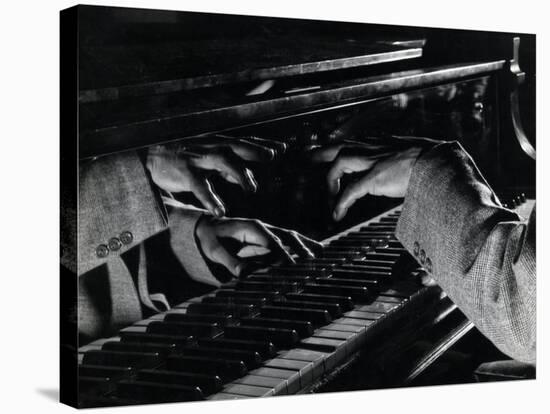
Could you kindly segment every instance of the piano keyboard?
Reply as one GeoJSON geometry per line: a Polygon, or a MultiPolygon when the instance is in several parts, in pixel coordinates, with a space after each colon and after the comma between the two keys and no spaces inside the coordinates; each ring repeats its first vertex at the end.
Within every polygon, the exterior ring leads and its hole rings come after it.
{"type": "Polygon", "coordinates": [[[395,329],[398,317],[400,324],[411,320],[428,300],[441,299],[441,289],[421,287],[410,275],[417,265],[396,239],[394,233],[400,210],[396,208],[384,214],[325,241],[323,253],[317,258],[256,272],[241,280],[231,282],[207,295],[192,299],[169,310],[121,330],[117,336],[95,341],[79,349],[79,390],[83,407],[177,401],[233,399],[302,393],[343,364],[377,337],[384,327],[395,329]]]}

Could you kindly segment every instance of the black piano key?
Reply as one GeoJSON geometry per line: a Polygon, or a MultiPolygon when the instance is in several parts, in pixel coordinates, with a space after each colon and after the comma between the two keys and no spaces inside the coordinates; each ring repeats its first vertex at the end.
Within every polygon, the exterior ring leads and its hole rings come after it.
{"type": "Polygon", "coordinates": [[[393,269],[393,267],[396,263],[396,261],[394,260],[385,260],[375,259],[371,257],[366,256],[361,260],[353,260],[352,263],[355,264],[362,264],[366,266],[377,267],[381,267],[385,268],[389,267],[393,269]]]}
{"type": "Polygon", "coordinates": [[[201,346],[213,348],[221,348],[241,350],[249,350],[257,352],[265,359],[275,356],[277,351],[274,344],[268,341],[241,340],[224,338],[206,339],[198,339],[198,345],[201,346]]]}
{"type": "Polygon", "coordinates": [[[107,366],[99,365],[94,365],[80,364],[78,367],[78,375],[85,377],[92,377],[115,378],[113,379],[119,378],[128,377],[134,373],[134,369],[130,367],[107,366]]]}
{"type": "Polygon", "coordinates": [[[174,322],[152,321],[147,327],[147,332],[155,334],[182,335],[191,335],[199,337],[214,337],[222,332],[220,325],[216,323],[183,322],[174,322]]]}
{"type": "Polygon", "coordinates": [[[298,293],[296,294],[287,294],[286,297],[289,300],[303,301],[310,302],[318,302],[335,303],[339,305],[343,312],[353,309],[354,305],[352,298],[350,296],[326,295],[322,294],[306,293],[298,293]]]}
{"type": "Polygon", "coordinates": [[[348,279],[332,277],[330,278],[317,278],[315,283],[319,284],[334,285],[357,287],[365,287],[369,289],[380,289],[382,284],[379,280],[373,279],[370,280],[366,278],[364,279],[348,279]]]}
{"type": "Polygon", "coordinates": [[[291,276],[322,276],[326,275],[331,272],[329,268],[323,267],[317,267],[298,265],[294,265],[290,266],[273,266],[268,272],[276,276],[278,275],[291,276]]]}
{"type": "Polygon", "coordinates": [[[192,303],[187,306],[187,313],[196,314],[220,314],[231,315],[238,318],[252,315],[256,313],[256,309],[253,305],[245,304],[222,304],[200,303],[192,303]]]}
{"type": "MultiPolygon", "coordinates": [[[[179,356],[169,356],[166,361],[166,366],[167,370],[199,373],[201,374],[216,375],[226,382],[246,375],[247,371],[245,363],[241,360],[233,360],[218,358],[195,356],[179,356]]],[[[230,327],[230,329],[236,329],[241,327],[230,327]]]]}
{"type": "Polygon", "coordinates": [[[392,240],[388,242],[387,247],[390,248],[401,248],[403,247],[401,243],[399,241],[395,240],[392,240]]]}
{"type": "Polygon", "coordinates": [[[384,262],[380,263],[380,261],[352,260],[346,264],[338,267],[340,268],[349,269],[353,269],[357,267],[366,270],[364,271],[384,272],[388,272],[393,275],[393,264],[384,262]]]}
{"type": "Polygon", "coordinates": [[[95,376],[91,377],[79,375],[78,380],[78,387],[79,393],[83,394],[92,395],[103,395],[111,392],[114,388],[114,381],[109,377],[101,377],[95,376]]]}
{"type": "Polygon", "coordinates": [[[246,297],[248,296],[241,297],[227,296],[229,297],[217,296],[207,296],[202,298],[202,303],[225,304],[249,304],[258,307],[262,306],[267,304],[268,302],[265,297],[246,297]]]}
{"type": "Polygon", "coordinates": [[[177,348],[176,344],[158,343],[154,343],[118,341],[111,341],[105,342],[102,346],[102,350],[128,352],[126,351],[137,352],[143,352],[158,353],[161,355],[165,356],[170,354],[176,352],[177,348]]]}
{"type": "Polygon", "coordinates": [[[256,281],[240,280],[235,283],[235,289],[245,291],[262,291],[286,293],[289,292],[296,292],[298,289],[298,284],[294,282],[278,279],[274,276],[272,280],[266,281],[256,281]]]}
{"type": "Polygon", "coordinates": [[[314,279],[312,276],[292,276],[280,275],[256,274],[250,274],[246,279],[247,281],[256,282],[268,282],[277,281],[294,282],[298,284],[298,288],[302,285],[314,279]]]}
{"type": "Polygon", "coordinates": [[[367,255],[366,259],[369,260],[382,260],[386,261],[395,262],[401,257],[401,254],[389,253],[382,253],[372,252],[367,255]]]}
{"type": "Polygon", "coordinates": [[[220,391],[223,387],[223,383],[220,377],[215,375],[209,375],[194,373],[179,372],[162,370],[140,370],[137,374],[136,378],[141,381],[190,386],[199,387],[206,396],[220,391]]]}
{"type": "Polygon", "coordinates": [[[270,305],[277,306],[288,306],[296,308],[302,308],[319,309],[328,311],[333,319],[340,317],[342,314],[342,309],[338,303],[318,302],[306,301],[287,300],[283,301],[275,301],[270,305]]]}
{"type": "Polygon", "coordinates": [[[195,342],[194,336],[180,335],[155,334],[144,332],[143,333],[137,332],[126,332],[122,331],[118,333],[122,342],[132,342],[155,343],[160,343],[173,344],[177,346],[184,346],[189,345],[195,342]]]}
{"type": "Polygon", "coordinates": [[[354,238],[367,240],[378,241],[383,241],[387,242],[394,239],[393,238],[391,232],[386,232],[382,235],[372,234],[374,232],[360,231],[355,231],[347,233],[344,237],[349,238],[354,238]]]}
{"type": "Polygon", "coordinates": [[[254,318],[242,318],[240,322],[242,326],[254,326],[267,327],[288,329],[295,330],[301,338],[304,338],[313,335],[313,325],[309,321],[305,321],[285,319],[264,318],[260,317],[256,317],[254,318]]]}
{"type": "Polygon", "coordinates": [[[388,232],[392,233],[395,232],[396,226],[392,225],[388,225],[387,223],[371,223],[363,228],[371,230],[375,232],[388,232]]]}
{"type": "Polygon", "coordinates": [[[400,213],[399,214],[391,215],[384,217],[380,218],[379,222],[384,223],[394,222],[397,223],[400,213]]]}
{"type": "Polygon", "coordinates": [[[362,250],[366,251],[370,249],[370,247],[368,244],[368,240],[349,238],[344,238],[340,239],[334,240],[329,243],[329,249],[344,248],[349,250],[352,249],[362,250]]]}
{"type": "Polygon", "coordinates": [[[342,296],[347,296],[351,297],[355,301],[361,302],[365,302],[370,299],[372,295],[370,290],[365,287],[360,287],[342,286],[335,284],[327,284],[325,285],[309,283],[304,286],[304,293],[312,293],[326,295],[330,295],[332,294],[342,296]]]}
{"type": "Polygon", "coordinates": [[[203,315],[199,314],[179,313],[175,312],[165,314],[164,319],[165,322],[185,322],[212,323],[216,323],[221,326],[225,326],[235,324],[236,322],[232,315],[219,314],[215,314],[203,315]]]}
{"type": "Polygon", "coordinates": [[[215,358],[222,359],[243,361],[247,368],[248,369],[254,369],[260,364],[262,360],[261,356],[258,352],[249,350],[241,350],[218,348],[212,348],[200,346],[194,346],[192,347],[188,347],[181,350],[181,354],[185,356],[193,356],[215,358]]]}
{"type": "Polygon", "coordinates": [[[323,310],[307,308],[298,308],[275,306],[265,306],[260,310],[260,314],[262,317],[278,319],[291,319],[296,320],[309,321],[316,326],[324,325],[330,323],[332,319],[330,315],[327,311],[323,310]]]}
{"type": "Polygon", "coordinates": [[[314,257],[316,258],[309,258],[299,259],[295,262],[300,266],[309,267],[311,266],[316,267],[325,267],[330,269],[331,267],[339,265],[345,263],[345,259],[332,259],[320,258],[314,257]]]}
{"type": "Polygon", "coordinates": [[[378,253],[386,253],[399,254],[401,255],[406,254],[404,255],[408,254],[408,252],[404,247],[386,247],[382,248],[377,248],[376,251],[378,253]]]}
{"type": "Polygon", "coordinates": [[[192,401],[204,400],[204,396],[201,389],[195,386],[188,386],[162,383],[131,380],[122,380],[117,383],[116,390],[117,397],[133,399],[139,402],[192,401]]]}
{"type": "Polygon", "coordinates": [[[339,278],[361,280],[376,280],[381,282],[386,281],[387,282],[391,280],[392,273],[389,271],[372,270],[372,267],[367,266],[363,267],[355,265],[356,266],[352,266],[335,269],[333,272],[332,278],[339,278]]]}
{"type": "Polygon", "coordinates": [[[95,350],[91,350],[84,353],[82,363],[86,365],[102,365],[111,366],[134,367],[145,368],[158,366],[162,360],[159,353],[148,352],[118,351],[95,350]]]}
{"type": "MultiPolygon", "coordinates": [[[[265,301],[269,301],[280,297],[281,293],[275,289],[261,289],[255,290],[251,289],[247,290],[242,288],[243,285],[238,285],[235,284],[233,289],[220,289],[215,292],[216,297],[233,298],[237,299],[242,298],[253,298],[262,299],[265,301]],[[241,287],[237,290],[237,286],[241,287]]],[[[260,287],[264,287],[263,285],[260,287]]]]}
{"type": "Polygon", "coordinates": [[[327,248],[319,255],[323,258],[338,259],[346,259],[346,260],[350,259],[357,260],[366,258],[367,251],[357,250],[352,249],[348,248],[327,248]]]}
{"type": "Polygon", "coordinates": [[[225,337],[230,339],[253,340],[266,340],[271,342],[279,348],[290,348],[298,342],[299,338],[298,334],[295,330],[275,328],[254,327],[248,326],[233,326],[225,329],[224,333],[225,337]]]}

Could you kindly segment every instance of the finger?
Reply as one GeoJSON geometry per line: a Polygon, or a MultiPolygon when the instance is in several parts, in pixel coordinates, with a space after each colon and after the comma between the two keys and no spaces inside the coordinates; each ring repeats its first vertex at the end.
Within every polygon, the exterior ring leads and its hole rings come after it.
{"type": "Polygon", "coordinates": [[[200,177],[194,177],[191,183],[191,190],[204,207],[213,214],[218,217],[224,216],[226,212],[223,204],[220,199],[214,191],[210,183],[206,178],[200,177]]]}
{"type": "Polygon", "coordinates": [[[298,233],[298,236],[303,243],[314,253],[314,255],[320,254],[322,252],[324,248],[323,244],[317,241],[305,236],[302,234],[298,233]]]}
{"type": "Polygon", "coordinates": [[[340,151],[344,146],[346,144],[340,143],[332,144],[326,146],[314,148],[315,149],[310,150],[309,155],[312,162],[317,163],[321,163],[332,162],[338,155],[340,151]]]}
{"type": "MultiPolygon", "coordinates": [[[[286,152],[288,145],[275,139],[267,139],[255,136],[241,136],[240,139],[254,143],[273,149],[277,154],[286,152]]],[[[234,137],[220,134],[216,136],[224,138],[233,139],[237,139],[234,137]]]]}
{"type": "Polygon", "coordinates": [[[324,247],[323,244],[300,233],[296,231],[284,228],[274,226],[263,223],[267,228],[278,236],[285,241],[284,236],[286,234],[291,234],[299,239],[301,243],[305,245],[307,249],[315,253],[322,251],[324,247]]]}
{"type": "Polygon", "coordinates": [[[374,194],[374,173],[373,169],[360,179],[350,184],[345,188],[335,206],[333,216],[336,221],[340,221],[347,213],[348,209],[359,199],[368,194],[374,194]]]}
{"type": "Polygon", "coordinates": [[[202,138],[199,142],[198,140],[188,142],[192,151],[200,151],[200,148],[214,148],[218,149],[222,147],[228,147],[241,158],[247,161],[263,162],[273,160],[275,154],[274,150],[266,146],[256,142],[249,142],[243,139],[224,136],[202,138]]]}
{"type": "Polygon", "coordinates": [[[222,265],[228,269],[234,276],[240,276],[244,269],[245,265],[241,260],[229,253],[225,247],[216,239],[216,241],[207,247],[207,252],[205,249],[205,254],[210,260],[214,262],[222,265]]]}
{"type": "Polygon", "coordinates": [[[247,161],[264,162],[273,160],[275,156],[275,151],[271,148],[269,148],[261,144],[253,142],[249,142],[242,139],[237,139],[235,140],[229,140],[228,145],[238,156],[247,161]]]}
{"type": "Polygon", "coordinates": [[[300,257],[309,257],[311,258],[315,256],[313,252],[306,246],[300,238],[297,232],[281,229],[272,228],[272,231],[278,236],[279,236],[283,243],[286,245],[295,253],[300,257]]]}
{"type": "Polygon", "coordinates": [[[221,237],[228,237],[233,238],[239,241],[243,244],[250,244],[267,247],[279,256],[284,258],[292,262],[295,262],[285,249],[280,239],[268,229],[259,220],[231,219],[219,224],[216,228],[217,235],[221,237]]]}
{"type": "Polygon", "coordinates": [[[351,155],[346,155],[343,148],[342,150],[329,170],[327,176],[327,180],[329,191],[333,194],[338,194],[340,187],[340,180],[343,175],[366,170],[372,167],[377,162],[377,158],[368,158],[363,156],[351,155]]]}
{"type": "Polygon", "coordinates": [[[238,184],[246,191],[250,191],[255,192],[257,189],[257,185],[252,172],[243,165],[243,161],[230,150],[221,151],[217,149],[216,151],[205,155],[199,158],[193,158],[189,159],[190,164],[197,168],[208,170],[216,170],[226,181],[238,184]]]}

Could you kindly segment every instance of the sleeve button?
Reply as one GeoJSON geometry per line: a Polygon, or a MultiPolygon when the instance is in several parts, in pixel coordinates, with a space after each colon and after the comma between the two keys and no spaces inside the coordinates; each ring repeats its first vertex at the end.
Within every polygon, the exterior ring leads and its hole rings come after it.
{"type": "Polygon", "coordinates": [[[111,251],[115,251],[119,250],[122,246],[122,243],[120,239],[116,237],[114,237],[110,239],[108,243],[108,247],[111,251]]]}
{"type": "Polygon", "coordinates": [[[104,258],[108,256],[109,254],[109,250],[108,246],[104,244],[100,244],[96,249],[96,254],[98,258],[104,258]]]}
{"type": "Polygon", "coordinates": [[[426,261],[426,254],[423,248],[422,250],[421,248],[420,253],[420,261],[422,265],[424,265],[426,261]]]}
{"type": "Polygon", "coordinates": [[[430,274],[432,271],[432,262],[430,258],[426,258],[425,264],[425,268],[430,274]]]}
{"type": "Polygon", "coordinates": [[[128,231],[125,231],[120,234],[120,241],[125,245],[131,244],[133,240],[133,236],[132,233],[128,231]]]}
{"type": "Polygon", "coordinates": [[[418,256],[420,247],[418,242],[416,241],[415,240],[413,247],[413,252],[414,256],[418,256]]]}

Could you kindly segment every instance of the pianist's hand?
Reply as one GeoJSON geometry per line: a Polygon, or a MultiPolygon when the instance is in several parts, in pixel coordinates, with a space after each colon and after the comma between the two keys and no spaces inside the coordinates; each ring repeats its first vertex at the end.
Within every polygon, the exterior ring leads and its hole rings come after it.
{"type": "Polygon", "coordinates": [[[297,232],[269,225],[258,220],[238,218],[220,218],[205,216],[199,220],[196,230],[196,236],[203,254],[211,261],[223,265],[235,276],[241,276],[254,267],[260,267],[283,262],[294,262],[293,253],[301,257],[314,257],[315,253],[323,249],[321,244],[297,232]]]}
{"type": "Polygon", "coordinates": [[[359,199],[367,194],[379,196],[396,197],[404,197],[407,189],[412,170],[417,158],[423,150],[440,142],[430,139],[411,137],[392,137],[390,138],[368,138],[360,142],[352,142],[346,141],[324,147],[314,149],[311,155],[313,162],[330,162],[331,164],[327,177],[329,191],[335,195],[340,193],[334,209],[333,216],[336,221],[341,220],[346,215],[349,208],[359,199]],[[340,183],[342,177],[347,174],[354,174],[359,177],[341,190],[340,183]]]}
{"type": "Polygon", "coordinates": [[[264,162],[272,160],[280,149],[280,145],[271,143],[257,138],[247,140],[227,137],[206,137],[184,140],[177,144],[165,145],[160,145],[149,148],[146,165],[151,174],[154,183],[169,193],[192,192],[205,208],[218,217],[225,215],[225,207],[223,202],[216,193],[209,180],[210,174],[218,174],[227,181],[241,186],[245,191],[255,192],[257,188],[257,183],[251,170],[244,163],[257,162],[264,162]]]}

